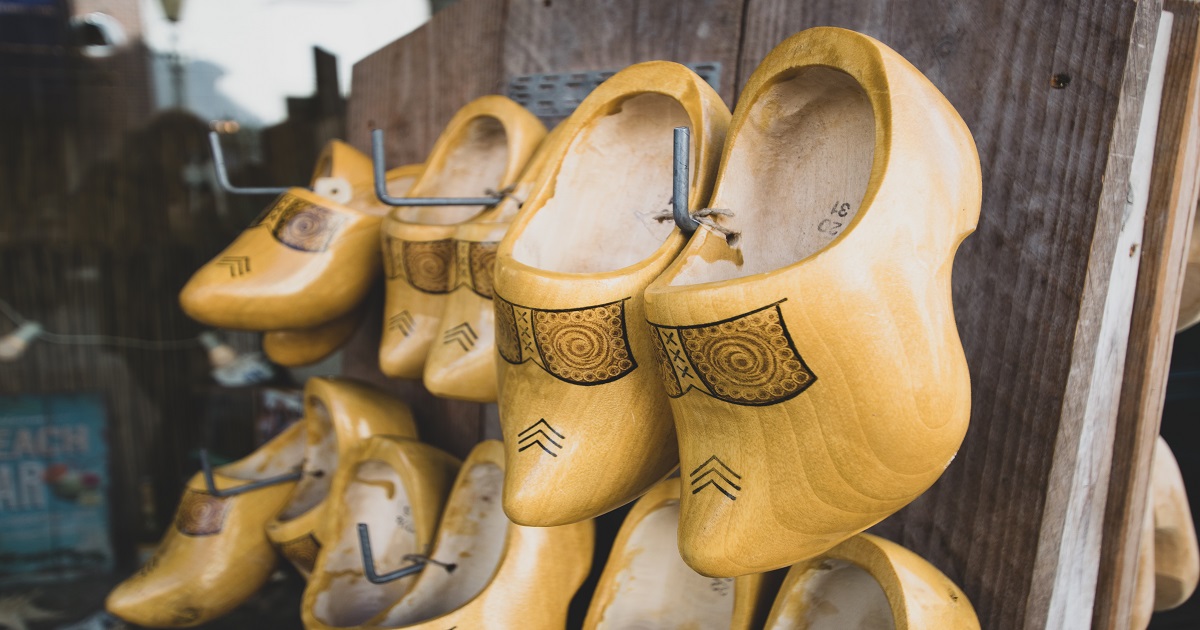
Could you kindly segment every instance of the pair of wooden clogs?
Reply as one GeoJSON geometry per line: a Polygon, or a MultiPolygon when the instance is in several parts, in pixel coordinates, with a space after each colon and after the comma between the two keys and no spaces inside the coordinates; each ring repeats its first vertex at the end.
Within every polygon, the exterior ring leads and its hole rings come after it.
{"type": "Polygon", "coordinates": [[[814,28],[788,38],[769,54],[746,84],[733,117],[712,88],[686,67],[668,62],[641,63],[622,70],[592,92],[562,126],[560,147],[496,252],[495,298],[501,422],[508,464],[503,507],[517,524],[548,526],[586,520],[635,499],[679,466],[684,486],[680,504],[679,545],[686,564],[706,576],[733,577],[781,568],[827,552],[912,501],[938,479],[963,440],[970,414],[970,382],[950,299],[950,273],[956,247],[976,227],[981,195],[980,167],[972,137],[956,111],[923,75],[894,51],[864,35],[837,28],[814,28]],[[672,128],[691,127],[690,196],[701,225],[690,239],[658,216],[671,199],[672,128]]]}
{"type": "Polygon", "coordinates": [[[438,139],[428,159],[427,175],[411,190],[410,197],[445,197],[480,196],[486,190],[503,194],[503,201],[491,207],[468,206],[396,208],[385,220],[382,232],[386,286],[384,322],[379,354],[380,371],[393,378],[422,379],[427,389],[436,395],[479,402],[494,402],[497,395],[494,352],[493,275],[496,247],[541,171],[554,139],[536,117],[510,99],[493,95],[476,99],[457,112],[438,139]]]}
{"type": "Polygon", "coordinates": [[[213,470],[214,489],[198,473],[188,484],[175,519],[151,561],[111,592],[106,603],[110,613],[141,626],[167,628],[197,626],[230,612],[263,586],[276,564],[278,551],[309,580],[302,603],[302,618],[307,628],[393,627],[441,629],[457,625],[493,628],[562,629],[568,604],[590,569],[593,546],[592,522],[549,528],[526,528],[509,522],[499,502],[504,473],[503,448],[495,441],[480,443],[463,464],[443,451],[418,441],[411,414],[405,404],[370,386],[349,380],[312,378],[305,388],[305,418],[246,458],[213,470]],[[411,576],[378,584],[372,575],[416,564],[423,568],[411,576]],[[298,468],[300,480],[285,475],[298,468]]]}
{"type": "Polygon", "coordinates": [[[704,577],[690,569],[678,554],[676,542],[683,479],[664,480],[639,499],[624,521],[590,604],[584,630],[610,630],[630,628],[670,628],[752,630],[833,630],[978,629],[980,625],[970,602],[958,586],[917,555],[892,542],[865,533],[852,537],[822,554],[792,566],[786,573],[754,574],[733,578],[704,577]]]}
{"type": "MultiPolygon", "coordinates": [[[[387,208],[375,198],[371,159],[345,143],[333,140],[324,148],[313,174],[311,189],[292,188],[279,196],[237,239],[193,275],[180,294],[180,304],[190,317],[211,326],[264,332],[262,347],[267,356],[280,365],[297,366],[318,362],[344,344],[358,326],[364,313],[362,304],[380,270],[379,229],[387,208]]],[[[404,194],[424,170],[418,164],[389,170],[387,185],[392,194],[404,194]]]]}

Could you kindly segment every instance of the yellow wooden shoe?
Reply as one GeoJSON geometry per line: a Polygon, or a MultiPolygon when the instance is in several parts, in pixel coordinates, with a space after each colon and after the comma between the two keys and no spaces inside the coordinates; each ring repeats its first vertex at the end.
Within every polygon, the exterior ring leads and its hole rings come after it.
{"type": "Polygon", "coordinates": [[[1159,611],[1175,608],[1185,602],[1195,591],[1200,574],[1200,549],[1182,476],[1176,460],[1169,446],[1160,435],[1157,441],[1154,455],[1151,498],[1154,515],[1154,610],[1159,611]]]}
{"type": "Polygon", "coordinates": [[[978,630],[980,625],[972,605],[962,590],[935,567],[919,556],[899,545],[869,534],[862,534],[853,537],[818,557],[797,564],[790,569],[771,611],[765,630],[978,630]]]}
{"type": "Polygon", "coordinates": [[[495,301],[500,415],[508,459],[503,505],[513,522],[540,527],[588,519],[636,499],[677,465],[676,440],[667,398],[659,383],[649,331],[644,322],[642,291],[673,259],[687,239],[675,228],[654,219],[671,198],[673,127],[690,125],[693,135],[690,199],[707,200],[730,113],[714,90],[686,67],[670,62],[646,62],[623,69],[593,91],[563,125],[564,150],[549,162],[549,173],[517,217],[497,252],[495,301]]]}
{"type": "Polygon", "coordinates": [[[452,283],[455,287],[446,298],[442,316],[424,367],[423,381],[426,389],[437,396],[479,402],[495,402],[497,395],[496,371],[493,274],[496,250],[524,199],[528,198],[538,182],[551,155],[557,156],[556,148],[561,137],[559,125],[546,136],[529,162],[510,195],[482,220],[459,225],[454,236],[455,258],[452,283]]]}
{"type": "Polygon", "coordinates": [[[591,521],[551,528],[532,528],[515,525],[506,518],[500,505],[505,463],[504,448],[495,440],[479,443],[468,456],[456,480],[439,527],[433,550],[428,556],[437,563],[426,566],[405,596],[383,613],[363,626],[371,628],[404,628],[418,630],[445,630],[452,628],[479,630],[563,630],[570,601],[590,570],[595,531],[591,521]]]}
{"type": "Polygon", "coordinates": [[[244,459],[214,469],[212,477],[218,495],[211,492],[202,473],[197,473],[188,483],[174,519],[153,557],[140,571],[117,586],[106,599],[106,610],[127,622],[151,628],[189,627],[205,623],[228,613],[257,591],[266,581],[278,561],[275,551],[263,532],[264,523],[286,502],[296,484],[293,477],[286,481],[278,481],[298,469],[304,454],[304,428],[297,423],[244,459]],[[265,481],[270,484],[256,488],[246,485],[265,481]]]}
{"type": "Polygon", "coordinates": [[[590,604],[583,630],[620,630],[628,628],[751,630],[761,628],[774,596],[774,590],[765,586],[766,576],[757,574],[733,578],[709,578],[697,574],[684,563],[678,552],[677,535],[681,479],[673,478],[661,482],[640,498],[624,520],[590,604]]]}
{"type": "Polygon", "coordinates": [[[412,587],[415,578],[409,577],[381,584],[372,583],[365,571],[359,531],[363,523],[370,546],[368,555],[380,573],[413,563],[411,556],[428,553],[444,505],[460,463],[456,458],[436,448],[410,439],[374,436],[361,443],[335,475],[330,490],[331,501],[318,535],[326,544],[319,552],[302,600],[301,617],[306,628],[319,629],[359,627],[401,597],[412,587]]]}
{"type": "MultiPolygon", "coordinates": [[[[374,197],[371,159],[346,144],[333,140],[324,150],[314,174],[313,189],[293,188],[279,196],[233,243],[195,273],[180,293],[180,304],[190,317],[213,326],[261,331],[312,328],[327,323],[349,312],[363,299],[379,271],[379,226],[387,208],[374,197]]],[[[417,166],[391,170],[389,188],[405,189],[421,167],[417,166]]]]}
{"type": "Polygon", "coordinates": [[[868,36],[837,28],[814,28],[789,38],[770,53],[749,80],[732,121],[711,206],[734,213],[714,218],[721,228],[741,233],[736,239],[702,224],[676,262],[645,291],[646,309],[657,351],[657,366],[674,414],[684,480],[680,541],[683,558],[701,574],[732,577],[782,567],[821,553],[907,505],[936,481],[959,448],[970,418],[970,381],[950,299],[951,266],[958,244],[975,228],[982,194],[979,164],[971,134],[954,109],[927,79],[896,53],[868,36]]]}
{"type": "Polygon", "coordinates": [[[349,339],[357,329],[366,311],[360,307],[353,310],[331,321],[313,328],[304,329],[268,331],[263,334],[262,347],[265,355],[274,363],[287,367],[295,367],[313,364],[322,360],[341,348],[349,339]]]}
{"type": "MultiPolygon", "coordinates": [[[[435,338],[445,304],[456,283],[453,272],[458,253],[454,238],[459,225],[469,222],[490,222],[500,208],[473,206],[446,206],[438,207],[397,207],[388,214],[382,230],[386,284],[384,323],[379,357],[382,373],[395,378],[421,378],[425,361],[435,338]]],[[[488,95],[472,101],[457,112],[437,140],[427,160],[424,173],[407,195],[413,197],[481,197],[489,190],[502,190],[515,182],[547,131],[535,116],[507,97],[488,95]]]]}
{"type": "Polygon", "coordinates": [[[266,523],[267,536],[280,552],[306,577],[312,570],[318,553],[322,546],[318,531],[320,524],[329,518],[326,506],[331,503],[330,487],[335,473],[363,441],[375,435],[386,435],[416,439],[417,431],[411,412],[406,404],[374,386],[349,379],[313,377],[306,383],[304,400],[305,416],[302,422],[306,443],[302,477],[286,504],[266,523]]]}

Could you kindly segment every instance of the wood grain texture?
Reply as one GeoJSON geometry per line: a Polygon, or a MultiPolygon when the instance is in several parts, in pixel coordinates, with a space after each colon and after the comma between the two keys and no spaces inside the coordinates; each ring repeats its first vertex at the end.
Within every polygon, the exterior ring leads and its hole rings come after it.
{"type": "MultiPolygon", "coordinates": [[[[862,2],[858,3],[749,0],[740,74],[743,80],[776,42],[802,28],[823,24],[848,27],[875,36],[905,56],[946,94],[975,134],[984,173],[984,198],[978,231],[964,243],[953,272],[956,313],[973,379],[972,425],[958,457],[938,485],[877,529],[923,555],[965,588],[987,628],[1045,627],[1054,570],[1035,578],[1032,572],[1044,523],[1063,532],[1061,517],[1044,514],[1057,435],[1080,428],[1081,416],[1069,403],[1087,399],[1087,391],[1067,382],[1076,348],[1094,350],[1105,285],[1117,226],[1128,176],[1137,111],[1117,111],[1120,102],[1141,103],[1138,83],[1123,91],[1126,75],[1143,76],[1149,53],[1127,65],[1130,52],[1149,45],[1154,25],[1133,27],[1137,10],[1150,15],[1157,6],[1093,2],[1041,3],[862,2]],[[1051,86],[1055,74],[1068,84],[1061,90],[1051,86]],[[1083,291],[1090,270],[1096,291],[1083,291]]],[[[1090,376],[1093,357],[1087,351],[1074,358],[1075,368],[1090,376]]]]}
{"type": "Polygon", "coordinates": [[[1119,629],[1129,627],[1138,549],[1149,484],[1151,458],[1160,422],[1179,301],[1179,289],[1182,279],[1200,172],[1200,90],[1197,79],[1200,32],[1200,7],[1191,0],[1168,0],[1163,7],[1175,15],[1163,94],[1150,192],[1140,253],[1141,260],[1117,420],[1102,543],[1101,564],[1109,570],[1101,572],[1096,595],[1093,628],[1119,629]]]}
{"type": "Polygon", "coordinates": [[[582,0],[508,0],[508,15],[505,26],[503,48],[503,70],[506,78],[524,74],[600,70],[618,70],[633,63],[652,60],[669,60],[683,63],[717,61],[723,66],[718,92],[728,105],[733,102],[743,4],[742,0],[696,0],[684,2],[665,2],[661,0],[616,0],[605,2],[582,0]]]}

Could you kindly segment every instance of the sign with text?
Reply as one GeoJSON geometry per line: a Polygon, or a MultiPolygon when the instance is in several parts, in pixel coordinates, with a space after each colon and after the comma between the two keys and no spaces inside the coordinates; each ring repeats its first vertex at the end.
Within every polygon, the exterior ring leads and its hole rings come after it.
{"type": "Polygon", "coordinates": [[[111,570],[112,556],[108,508],[109,475],[106,436],[106,408],[102,397],[94,395],[51,395],[43,396],[0,397],[0,584],[71,579],[83,573],[111,570]]]}

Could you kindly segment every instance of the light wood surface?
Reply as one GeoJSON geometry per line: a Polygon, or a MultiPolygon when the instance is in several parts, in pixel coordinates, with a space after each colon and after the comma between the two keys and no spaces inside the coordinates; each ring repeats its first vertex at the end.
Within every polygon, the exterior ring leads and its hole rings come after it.
{"type": "Polygon", "coordinates": [[[454,484],[430,557],[444,566],[430,565],[417,577],[407,595],[365,625],[372,628],[407,628],[417,630],[443,630],[454,627],[487,630],[557,630],[565,627],[568,605],[589,571],[593,550],[594,529],[591,521],[550,528],[528,528],[511,523],[500,508],[499,498],[505,466],[504,450],[498,441],[483,441],[469,454],[454,484]],[[453,572],[445,569],[445,563],[454,564],[453,572]]]}
{"type": "Polygon", "coordinates": [[[970,382],[949,299],[950,274],[957,245],[974,229],[979,214],[980,174],[974,144],[960,117],[931,84],[899,55],[871,38],[842,29],[817,28],[792,36],[769,54],[746,86],[732,121],[711,206],[732,210],[734,217],[717,217],[718,224],[740,233],[736,241],[702,225],[676,262],[646,290],[646,314],[657,339],[659,376],[669,396],[679,433],[681,471],[690,485],[682,500],[680,548],[687,563],[704,575],[735,576],[783,567],[823,552],[904,506],[935,482],[955,454],[969,422],[970,382]],[[827,139],[813,139],[813,124],[827,139]]]}
{"type": "MultiPolygon", "coordinates": [[[[175,518],[151,559],[135,574],[117,586],[107,597],[105,605],[109,612],[130,623],[153,628],[192,627],[215,619],[231,611],[255,593],[267,580],[277,563],[276,553],[263,531],[264,524],[286,503],[297,482],[280,483],[233,496],[219,497],[209,494],[202,473],[196,473],[187,484],[175,518]]],[[[299,467],[304,456],[305,427],[298,422],[245,458],[213,470],[214,485],[220,490],[228,490],[249,482],[286,474],[299,467]]]]}
{"type": "Polygon", "coordinates": [[[1195,592],[1200,574],[1200,547],[1183,478],[1174,455],[1169,446],[1160,436],[1156,441],[1152,478],[1152,506],[1154,517],[1154,565],[1155,585],[1154,610],[1159,611],[1178,607],[1195,592]]]}
{"type": "Polygon", "coordinates": [[[684,66],[667,62],[646,62],[622,70],[591,93],[563,125],[564,146],[542,185],[525,205],[499,247],[496,268],[496,313],[500,395],[499,414],[508,460],[504,496],[504,510],[514,522],[538,527],[590,519],[637,498],[677,466],[675,436],[667,399],[658,382],[642,302],[643,289],[676,255],[686,240],[671,224],[654,220],[671,198],[672,128],[685,124],[693,129],[690,197],[695,208],[708,197],[729,114],[714,90],[684,66]]]}
{"type": "Polygon", "coordinates": [[[921,630],[934,629],[977,630],[980,625],[970,601],[960,588],[924,559],[899,545],[869,534],[862,534],[851,538],[823,554],[795,565],[789,570],[765,626],[766,630],[921,630]]]}
{"type": "Polygon", "coordinates": [[[335,473],[362,441],[374,435],[387,435],[416,439],[417,431],[411,412],[405,403],[386,392],[371,385],[350,379],[313,377],[306,382],[304,396],[305,417],[296,424],[303,426],[306,444],[301,479],[283,507],[266,522],[265,529],[267,536],[283,556],[291,562],[303,576],[307,576],[312,570],[322,543],[318,532],[320,524],[332,518],[326,506],[337,501],[330,499],[330,487],[335,473]]]}
{"type": "Polygon", "coordinates": [[[365,313],[363,309],[359,307],[331,321],[312,328],[302,329],[265,331],[262,338],[262,351],[273,362],[285,367],[295,367],[313,364],[320,361],[340,349],[353,334],[361,322],[365,313]]]}
{"type": "Polygon", "coordinates": [[[640,498],[623,522],[591,600],[583,630],[621,630],[627,628],[653,628],[750,630],[761,627],[778,587],[778,582],[757,574],[736,578],[709,578],[696,573],[687,566],[679,555],[677,536],[681,482],[677,477],[661,482],[640,498]]]}
{"type": "MultiPolygon", "coordinates": [[[[374,198],[370,158],[345,143],[334,141],[329,144],[318,161],[313,180],[313,189],[292,188],[278,197],[237,239],[193,275],[179,295],[182,308],[194,319],[212,326],[260,331],[310,328],[324,324],[350,311],[362,301],[379,272],[379,225],[388,208],[374,198]]],[[[398,179],[407,180],[418,166],[390,172],[398,179]]]]}
{"type": "MultiPolygon", "coordinates": [[[[382,230],[386,284],[384,323],[379,350],[379,362],[382,373],[395,378],[421,378],[430,348],[444,340],[435,339],[448,298],[454,288],[453,273],[457,255],[454,238],[457,228],[467,222],[489,222],[489,216],[501,209],[475,206],[427,207],[397,207],[389,213],[382,230]]],[[[504,96],[483,96],[464,106],[446,127],[426,161],[426,169],[407,195],[413,197],[482,197],[515,183],[547,130],[531,113],[504,96]]]]}
{"type": "Polygon", "coordinates": [[[371,583],[364,575],[358,527],[359,522],[368,525],[374,565],[378,573],[386,573],[410,564],[412,554],[428,554],[460,463],[456,458],[436,448],[410,439],[387,436],[373,436],[358,444],[334,476],[330,489],[331,505],[319,526],[318,536],[323,543],[301,602],[301,619],[308,630],[361,627],[373,617],[399,599],[413,587],[416,578],[411,576],[381,584],[371,583]]]}

